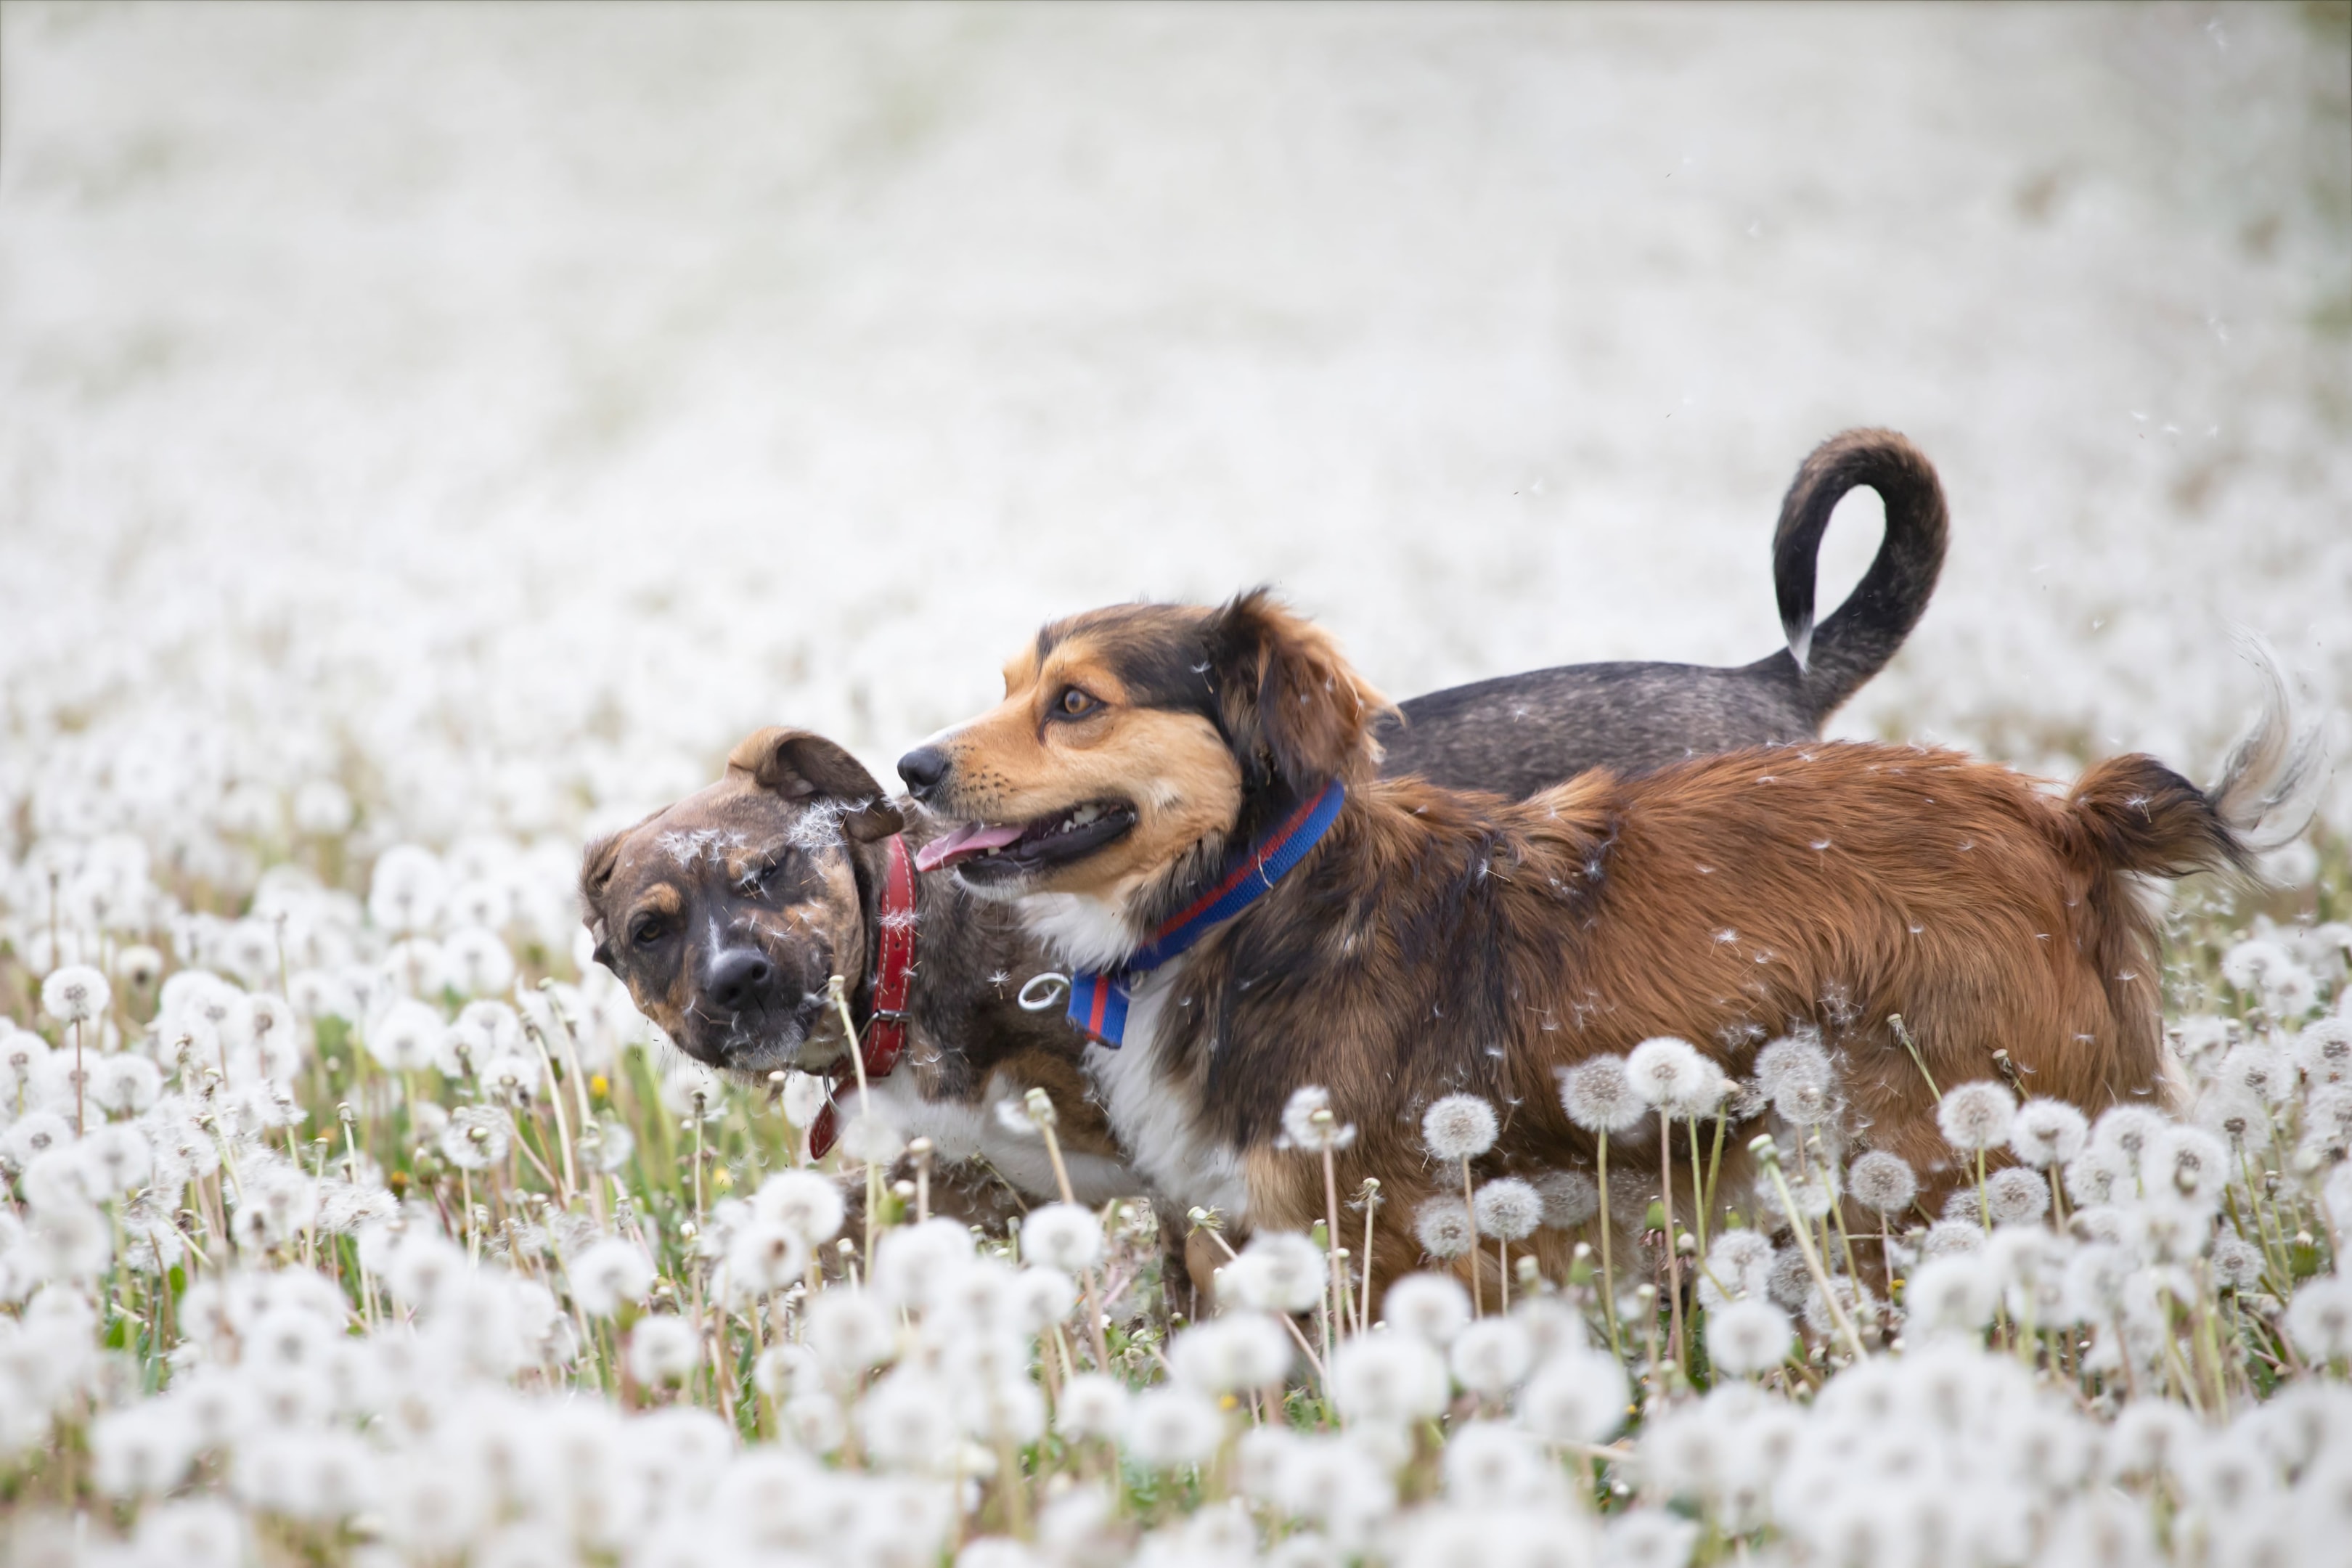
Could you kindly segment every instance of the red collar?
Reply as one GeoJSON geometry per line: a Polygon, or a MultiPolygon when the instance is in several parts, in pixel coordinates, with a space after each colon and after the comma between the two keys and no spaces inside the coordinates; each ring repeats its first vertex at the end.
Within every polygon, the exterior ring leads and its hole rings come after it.
{"type": "MultiPolygon", "coordinates": [[[[902,834],[889,838],[887,868],[880,900],[876,964],[871,984],[872,1011],[861,1038],[856,1045],[867,1080],[888,1077],[903,1056],[908,1037],[907,1004],[915,966],[917,919],[915,873],[911,856],[902,834]]],[[[832,1148],[839,1132],[836,1110],[830,1096],[809,1132],[811,1158],[822,1159],[832,1148]]],[[[857,1078],[856,1066],[846,1053],[827,1072],[835,1085],[857,1078]]]]}

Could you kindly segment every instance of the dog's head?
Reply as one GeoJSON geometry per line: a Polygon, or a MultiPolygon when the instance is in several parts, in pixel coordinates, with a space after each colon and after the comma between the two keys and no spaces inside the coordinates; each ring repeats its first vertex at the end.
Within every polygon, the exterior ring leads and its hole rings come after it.
{"type": "Polygon", "coordinates": [[[899,761],[899,771],[917,798],[949,827],[922,849],[922,868],[953,867],[965,885],[983,896],[1011,899],[1058,894],[1082,901],[1110,931],[1096,942],[1061,942],[1072,962],[1106,962],[1123,954],[1193,882],[1222,867],[1228,844],[1334,779],[1360,784],[1377,770],[1373,721],[1389,705],[1349,665],[1328,635],[1284,608],[1262,588],[1215,608],[1132,604],[1087,613],[1049,626],[1005,668],[1006,698],[995,710],[938,735],[899,761]]]}
{"type": "Polygon", "coordinates": [[[842,747],[805,731],[772,727],[736,746],[722,781],[589,847],[581,877],[583,920],[596,941],[595,956],[626,984],[637,1006],[689,1055],[710,1066],[751,1074],[824,1064],[814,1058],[842,1041],[827,1008],[827,981],[835,973],[859,978],[866,963],[866,926],[856,847],[898,832],[900,815],[869,774],[842,747]]]}

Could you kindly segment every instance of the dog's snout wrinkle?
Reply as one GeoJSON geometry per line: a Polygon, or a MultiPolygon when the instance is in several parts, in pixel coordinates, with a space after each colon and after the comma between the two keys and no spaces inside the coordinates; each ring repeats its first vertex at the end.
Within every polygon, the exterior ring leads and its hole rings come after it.
{"type": "Polygon", "coordinates": [[[902,756],[897,765],[898,773],[913,795],[919,801],[928,801],[947,775],[950,766],[950,756],[942,747],[926,743],[902,756]]]}

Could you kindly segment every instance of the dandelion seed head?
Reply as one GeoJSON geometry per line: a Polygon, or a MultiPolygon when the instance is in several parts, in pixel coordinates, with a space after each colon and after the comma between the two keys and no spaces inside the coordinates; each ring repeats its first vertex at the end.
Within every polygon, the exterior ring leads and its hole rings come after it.
{"type": "Polygon", "coordinates": [[[1612,1357],[1598,1351],[1555,1357],[1525,1384],[1514,1404],[1517,1423],[1538,1436],[1555,1442],[1594,1444],[1605,1442],[1623,1426],[1631,1391],[1623,1369],[1612,1357]]]}
{"type": "Polygon", "coordinates": [[[1124,1453],[1132,1460],[1149,1469],[1166,1470],[1202,1464],[1211,1457],[1224,1436],[1225,1422],[1208,1397],[1186,1388],[1164,1386],[1151,1389],[1135,1397],[1129,1406],[1124,1427],[1124,1453]]]}
{"type": "Polygon", "coordinates": [[[1767,1300],[1733,1300],[1707,1313],[1706,1339],[1709,1358],[1717,1370],[1733,1376],[1753,1376],[1777,1365],[1786,1357],[1793,1333],[1789,1316],[1767,1300]]]}
{"type": "Polygon", "coordinates": [[[2031,1170],[2010,1166],[1988,1175],[1985,1189],[1985,1205],[1994,1226],[2039,1224],[2050,1209],[2050,1194],[2045,1179],[2031,1170]]]}
{"type": "Polygon", "coordinates": [[[1329,1091],[1318,1086],[1305,1086],[1295,1091],[1286,1102],[1282,1116],[1281,1146],[1313,1152],[1345,1150],[1354,1142],[1357,1130],[1352,1124],[1340,1123],[1331,1111],[1329,1091]]]}
{"type": "Polygon", "coordinates": [[[1176,1337],[1170,1352],[1171,1364],[1179,1382],[1210,1394],[1223,1394],[1265,1388],[1279,1383],[1290,1369],[1294,1353],[1289,1337],[1272,1317],[1260,1312],[1242,1310],[1196,1326],[1176,1337]]]}
{"type": "Polygon", "coordinates": [[[42,984],[40,994],[44,1011],[63,1025],[80,1025],[101,1017],[111,999],[111,988],[103,973],[89,964],[71,963],[51,972],[42,984]]]}
{"type": "Polygon", "coordinates": [[[1383,1314],[1390,1326],[1434,1345],[1448,1345],[1472,1320],[1471,1301],[1462,1284],[1448,1275],[1416,1273],[1404,1276],[1390,1287],[1383,1304],[1383,1314]]]}
{"type": "Polygon", "coordinates": [[[1311,1310],[1322,1300],[1327,1280],[1326,1255],[1308,1237],[1291,1231],[1255,1233],[1241,1253],[1217,1275],[1220,1299],[1246,1309],[1289,1313],[1311,1310]]]}
{"type": "Polygon", "coordinates": [[[2087,1120],[2077,1108],[2063,1100],[2040,1097],[2028,1100],[2019,1109],[2009,1133],[2009,1146],[2022,1163],[2038,1170],[2073,1161],[2086,1144],[2090,1131],[2087,1120]]]}
{"type": "Polygon", "coordinates": [[[1623,1131],[1641,1123],[1651,1112],[1635,1090],[1623,1058],[1600,1055],[1559,1073],[1562,1106],[1573,1123],[1585,1131],[1598,1133],[1623,1131]]]}
{"type": "Polygon", "coordinates": [[[1432,1258],[1447,1260],[1468,1253],[1476,1242],[1476,1232],[1470,1214],[1459,1198],[1442,1195],[1427,1200],[1415,1214],[1414,1233],[1423,1251],[1432,1258]]]}
{"type": "Polygon", "coordinates": [[[1544,1218],[1544,1198],[1535,1186],[1523,1179],[1505,1177],[1483,1184],[1474,1194],[1473,1213],[1479,1234],[1509,1241],[1520,1240],[1534,1233],[1544,1218]]]}
{"type": "Polygon", "coordinates": [[[1880,1150],[1867,1152],[1855,1159],[1847,1173],[1847,1189],[1857,1201],[1874,1212],[1891,1216],[1910,1207],[1917,1192],[1917,1181],[1909,1164],[1891,1151],[1880,1150]]]}
{"type": "Polygon", "coordinates": [[[1092,1211],[1076,1205],[1059,1203],[1043,1205],[1032,1211],[1023,1222],[1020,1236],[1022,1255],[1025,1260],[1075,1275],[1091,1268],[1103,1257],[1104,1237],[1100,1224],[1092,1211]]]}
{"type": "Polygon", "coordinates": [[[2016,1102],[2005,1086],[1988,1080],[1978,1080],[1956,1086],[1945,1092],[1937,1111],[1938,1125],[1948,1142],[1955,1148],[1971,1153],[1990,1148],[2007,1140],[2015,1119],[2016,1102]]]}
{"type": "Polygon", "coordinates": [[[1573,1230],[1591,1221],[1599,1212],[1600,1199],[1598,1185],[1592,1174],[1573,1169],[1550,1171],[1536,1178],[1534,1184],[1542,1201],[1542,1225],[1552,1229],[1573,1230]]]}
{"type": "Polygon", "coordinates": [[[1652,1109],[1681,1116],[1703,1115],[1720,1102],[1727,1086],[1722,1074],[1687,1041],[1675,1037],[1655,1037],[1639,1043],[1626,1058],[1624,1068],[1635,1095],[1652,1109]]]}
{"type": "Polygon", "coordinates": [[[1450,1163],[1477,1157],[1491,1148],[1497,1135],[1498,1124],[1492,1104],[1476,1095],[1457,1094],[1443,1097],[1433,1102],[1424,1113],[1422,1125],[1423,1142],[1434,1159],[1450,1163]]]}
{"type": "Polygon", "coordinates": [[[1124,1427],[1130,1397],[1125,1384],[1100,1373],[1082,1373],[1066,1382],[1055,1416],[1055,1430],[1071,1441],[1114,1439],[1124,1427]]]}
{"type": "Polygon", "coordinates": [[[1446,1368],[1434,1348],[1415,1334],[1360,1335],[1336,1348],[1329,1364],[1331,1394],[1341,1415],[1351,1423],[1407,1423],[1432,1418],[1444,1409],[1451,1388],[1446,1368]]]}
{"type": "Polygon", "coordinates": [[[1535,1362],[1535,1345],[1524,1325],[1509,1318],[1495,1317],[1476,1321],[1462,1330],[1454,1339],[1449,1352],[1449,1363],[1456,1381],[1472,1392],[1488,1399],[1501,1400],[1528,1375],[1535,1362]]]}

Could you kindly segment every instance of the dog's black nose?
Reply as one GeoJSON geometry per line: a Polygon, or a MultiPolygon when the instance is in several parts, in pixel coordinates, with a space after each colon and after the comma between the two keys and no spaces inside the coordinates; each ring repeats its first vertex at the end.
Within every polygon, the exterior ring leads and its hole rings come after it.
{"type": "Polygon", "coordinates": [[[776,978],[776,966],[756,948],[740,947],[722,952],[710,964],[705,985],[713,1005],[728,1012],[740,1012],[761,1001],[776,978]]]}
{"type": "Polygon", "coordinates": [[[950,756],[943,749],[924,745],[907,753],[897,763],[898,771],[912,795],[919,800],[928,800],[946,776],[950,764],[950,756]]]}

